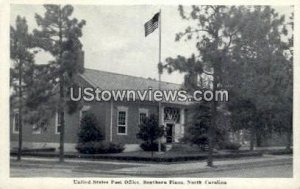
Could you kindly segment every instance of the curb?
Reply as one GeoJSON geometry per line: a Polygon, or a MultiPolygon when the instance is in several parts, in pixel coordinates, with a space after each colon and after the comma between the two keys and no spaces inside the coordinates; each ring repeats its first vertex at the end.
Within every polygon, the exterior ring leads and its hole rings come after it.
{"type": "Polygon", "coordinates": [[[144,171],[136,172],[122,171],[116,170],[118,171],[96,171],[90,170],[88,171],[79,169],[77,170],[72,170],[72,172],[78,172],[93,173],[97,174],[97,173],[101,174],[116,175],[120,175],[126,176],[124,175],[131,176],[154,176],[161,177],[176,176],[184,174],[202,173],[211,172],[215,172],[231,170],[236,170],[245,168],[263,167],[267,167],[279,165],[292,165],[292,162],[289,161],[293,159],[283,159],[279,160],[268,161],[254,162],[244,163],[234,164],[230,164],[222,166],[214,167],[213,168],[209,167],[187,170],[180,170],[180,173],[178,170],[174,171],[152,171],[154,172],[144,171]]]}
{"type": "MultiPolygon", "coordinates": [[[[165,157],[143,157],[129,156],[125,156],[95,155],[69,154],[65,154],[64,158],[77,159],[81,159],[90,160],[88,159],[97,160],[109,160],[130,161],[142,161],[147,162],[164,163],[183,162],[187,161],[200,160],[205,160],[207,159],[207,155],[191,155],[187,156],[165,157]]],[[[240,153],[216,154],[212,156],[216,159],[226,159],[230,158],[235,159],[247,157],[262,157],[263,153],[261,152],[242,152],[240,153]]],[[[59,154],[47,153],[31,153],[25,152],[27,153],[22,153],[23,156],[28,157],[59,157],[59,154]]],[[[17,154],[15,153],[11,153],[11,156],[15,156],[17,154]]]]}

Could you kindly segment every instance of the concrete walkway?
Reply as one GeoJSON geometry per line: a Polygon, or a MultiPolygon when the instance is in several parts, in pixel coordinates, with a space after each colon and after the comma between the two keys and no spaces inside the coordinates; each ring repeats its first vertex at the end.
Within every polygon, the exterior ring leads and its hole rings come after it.
{"type": "Polygon", "coordinates": [[[153,176],[162,177],[173,176],[182,174],[186,174],[206,172],[240,169],[243,168],[269,166],[289,164],[292,164],[292,155],[282,155],[278,156],[272,155],[264,155],[263,157],[243,158],[239,159],[223,160],[218,160],[214,161],[215,167],[206,167],[206,161],[195,161],[175,163],[145,163],[141,162],[97,161],[84,160],[70,159],[66,159],[64,163],[58,163],[57,159],[41,158],[28,158],[30,157],[23,158],[22,162],[17,162],[12,157],[11,166],[14,167],[28,167],[47,168],[68,169],[72,169],[73,172],[92,173],[119,175],[144,176],[153,176]]]}
{"type": "Polygon", "coordinates": [[[263,166],[269,166],[288,163],[292,162],[292,156],[263,156],[265,157],[258,158],[229,160],[217,161],[213,162],[215,167],[208,167],[206,161],[198,162],[187,162],[183,163],[165,164],[152,164],[145,166],[132,167],[117,169],[111,172],[115,174],[132,175],[159,176],[178,175],[182,174],[195,173],[226,170],[236,169],[248,167],[263,166]]]}

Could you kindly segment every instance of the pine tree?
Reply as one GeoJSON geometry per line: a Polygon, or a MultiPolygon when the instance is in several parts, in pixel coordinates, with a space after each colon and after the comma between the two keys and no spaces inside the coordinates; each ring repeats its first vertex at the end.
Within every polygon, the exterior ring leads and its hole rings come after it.
{"type": "Polygon", "coordinates": [[[18,154],[17,159],[21,161],[22,147],[22,140],[23,130],[24,116],[23,116],[26,111],[26,106],[24,106],[28,97],[28,89],[32,80],[31,76],[33,71],[34,59],[34,54],[30,51],[31,45],[31,41],[32,37],[28,30],[28,26],[25,17],[16,16],[16,23],[15,27],[11,26],[10,29],[10,58],[12,62],[12,66],[10,70],[10,86],[12,90],[10,101],[11,108],[18,108],[19,137],[18,144],[18,154]]]}
{"type": "Polygon", "coordinates": [[[59,97],[57,101],[59,105],[57,108],[61,117],[60,148],[60,161],[64,161],[64,133],[65,127],[64,116],[66,104],[66,95],[70,86],[74,85],[74,78],[76,74],[83,71],[82,66],[78,65],[81,54],[82,45],[79,39],[82,35],[82,29],[85,24],[84,20],[79,21],[75,18],[72,18],[73,8],[71,5],[67,5],[63,6],[59,5],[43,5],[46,10],[43,16],[36,14],[35,16],[38,27],[38,29],[34,30],[35,44],[36,46],[41,48],[50,53],[54,57],[54,61],[51,61],[46,68],[48,83],[52,83],[52,90],[58,85],[59,97]]]}
{"type": "MultiPolygon", "coordinates": [[[[247,126],[251,129],[251,142],[250,149],[253,150],[255,136],[256,134],[257,144],[260,145],[260,135],[265,129],[270,132],[287,128],[292,125],[291,122],[292,100],[288,101],[287,99],[292,99],[292,78],[292,63],[289,59],[292,55],[287,56],[286,52],[291,47],[283,40],[288,34],[287,26],[284,16],[280,16],[275,10],[270,7],[266,6],[261,7],[257,6],[250,10],[243,13],[245,20],[239,32],[239,37],[234,41],[235,45],[232,51],[231,63],[227,68],[227,75],[226,79],[231,86],[230,89],[232,94],[235,94],[234,99],[242,99],[249,102],[254,106],[255,112],[249,108],[242,117],[238,111],[232,111],[238,115],[233,117],[236,124],[241,120],[245,120],[244,117],[248,117],[251,124],[247,126]],[[247,116],[247,111],[249,115],[253,116],[247,116]]],[[[236,109],[240,106],[235,102],[231,100],[230,104],[237,104],[236,109]]]]}
{"type": "MultiPolygon", "coordinates": [[[[287,86],[292,86],[285,84],[278,84],[291,73],[280,70],[286,67],[287,63],[287,58],[283,55],[287,45],[283,43],[281,33],[286,34],[287,31],[284,25],[284,17],[279,17],[275,10],[267,6],[192,6],[191,11],[187,13],[182,6],[179,6],[179,13],[183,19],[191,22],[191,26],[187,27],[185,31],[177,34],[175,40],[187,40],[194,41],[199,54],[187,58],[180,56],[176,58],[168,58],[164,67],[171,71],[179,71],[185,73],[189,84],[188,88],[192,91],[207,87],[211,89],[214,94],[217,89],[228,89],[231,101],[237,104],[245,101],[247,105],[243,119],[243,123],[247,122],[246,127],[252,131],[252,143],[251,148],[253,148],[253,139],[257,115],[270,110],[274,117],[276,110],[276,100],[283,99],[283,94],[278,93],[283,85],[287,86]],[[203,78],[208,81],[212,80],[211,84],[203,86],[203,78]]],[[[213,166],[212,155],[216,134],[216,120],[218,114],[217,109],[218,103],[215,101],[211,101],[211,126],[208,130],[209,147],[208,166],[213,166]]],[[[267,121],[269,125],[273,125],[271,121],[267,121]]]]}
{"type": "MultiPolygon", "coordinates": [[[[182,39],[189,40],[196,40],[196,47],[199,53],[196,58],[190,57],[195,60],[192,65],[185,59],[167,59],[167,63],[166,67],[170,70],[178,70],[187,73],[187,78],[192,78],[194,82],[193,90],[203,87],[199,83],[199,78],[204,74],[208,77],[212,78],[212,84],[207,85],[215,95],[215,91],[222,86],[222,67],[228,58],[228,52],[232,45],[232,41],[238,29],[236,25],[239,21],[235,15],[239,15],[240,10],[234,7],[216,6],[192,6],[192,10],[187,15],[184,10],[183,6],[179,6],[179,12],[182,18],[186,20],[192,20],[197,22],[196,27],[188,26],[184,32],[179,32],[176,36],[176,42],[182,39]],[[187,69],[192,70],[187,72],[187,69]]],[[[213,161],[212,156],[215,143],[215,134],[217,115],[217,101],[211,101],[211,125],[208,130],[208,142],[209,150],[207,164],[209,166],[213,166],[213,161]]]]}

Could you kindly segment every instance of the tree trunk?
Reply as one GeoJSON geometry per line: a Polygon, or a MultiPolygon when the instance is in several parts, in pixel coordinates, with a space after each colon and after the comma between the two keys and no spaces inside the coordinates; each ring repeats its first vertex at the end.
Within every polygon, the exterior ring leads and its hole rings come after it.
{"type": "Polygon", "coordinates": [[[292,133],[292,128],[290,128],[287,133],[287,139],[286,150],[291,150],[292,140],[292,135],[293,131],[292,133]]]}
{"type": "MultiPolygon", "coordinates": [[[[208,153],[207,166],[213,167],[213,156],[214,140],[214,123],[212,123],[210,128],[208,130],[208,153]]],[[[213,120],[211,121],[214,122],[213,120]]],[[[211,116],[213,117],[215,116],[211,116]]],[[[211,118],[213,119],[215,118],[211,118]]]]}
{"type": "Polygon", "coordinates": [[[65,128],[64,125],[65,125],[64,120],[64,90],[63,79],[63,75],[60,80],[60,100],[61,104],[59,105],[61,105],[59,109],[60,119],[61,117],[60,124],[61,129],[60,132],[60,149],[59,147],[60,151],[59,158],[60,162],[63,162],[64,160],[64,132],[65,128]]]}
{"type": "Polygon", "coordinates": [[[22,102],[23,104],[22,99],[22,61],[20,61],[19,70],[19,107],[18,114],[19,130],[19,134],[18,147],[18,151],[17,160],[20,161],[21,161],[22,151],[22,139],[23,131],[22,126],[23,128],[22,121],[22,102]]]}
{"type": "MultiPolygon", "coordinates": [[[[64,99],[64,74],[62,73],[61,72],[59,84],[60,86],[60,105],[59,112],[61,120],[60,125],[61,129],[60,134],[60,149],[59,158],[60,162],[63,162],[64,160],[64,134],[65,130],[64,115],[65,102],[64,99]]],[[[62,32],[62,24],[60,20],[59,27],[59,41],[60,47],[59,62],[61,68],[63,63],[62,56],[62,43],[63,39],[62,32]]],[[[59,13],[59,18],[63,17],[62,16],[61,11],[61,7],[59,13]]]]}
{"type": "Polygon", "coordinates": [[[250,127],[251,131],[250,132],[250,151],[253,151],[254,149],[255,135],[254,125],[251,123],[249,124],[251,124],[250,127]]]}
{"type": "Polygon", "coordinates": [[[240,130],[239,130],[235,132],[237,140],[237,143],[241,143],[240,130]]]}
{"type": "Polygon", "coordinates": [[[262,134],[260,132],[256,132],[256,145],[257,147],[261,147],[262,145],[262,134]]]}
{"type": "MultiPolygon", "coordinates": [[[[153,158],[153,155],[154,153],[152,148],[151,153],[151,158],[153,158]]],[[[150,145],[151,146],[155,146],[153,145],[154,141],[151,140],[150,145]]],[[[158,149],[159,147],[158,152],[160,152],[160,146],[159,145],[161,144],[158,144],[158,149]]]]}
{"type": "MultiPolygon", "coordinates": [[[[211,106],[211,127],[208,128],[208,153],[207,166],[213,167],[213,151],[215,139],[215,133],[216,121],[217,115],[216,117],[217,112],[216,107],[217,109],[217,102],[213,99],[211,106]]],[[[213,94],[215,94],[216,89],[217,85],[216,72],[214,69],[213,79],[213,94]]]]}

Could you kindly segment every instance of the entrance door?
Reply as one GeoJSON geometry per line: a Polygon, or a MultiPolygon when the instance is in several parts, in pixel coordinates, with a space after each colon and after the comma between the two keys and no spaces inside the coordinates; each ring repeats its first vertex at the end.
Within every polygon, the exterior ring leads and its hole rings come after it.
{"type": "Polygon", "coordinates": [[[174,124],[169,124],[171,123],[167,124],[166,125],[166,142],[168,143],[172,143],[173,141],[173,130],[174,124]]]}

